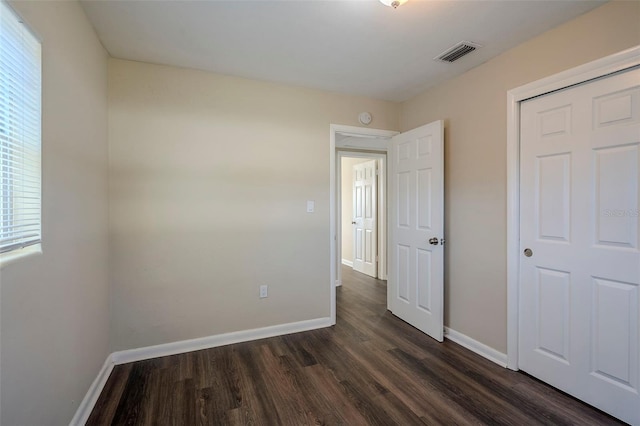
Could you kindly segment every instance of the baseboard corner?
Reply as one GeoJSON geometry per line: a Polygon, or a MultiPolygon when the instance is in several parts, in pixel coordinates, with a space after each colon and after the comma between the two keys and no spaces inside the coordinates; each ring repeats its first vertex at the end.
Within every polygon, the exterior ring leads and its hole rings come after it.
{"type": "Polygon", "coordinates": [[[81,426],[86,424],[97,401],[115,365],[111,354],[109,354],[99,372],[87,391],[76,412],[70,423],[70,426],[81,426]]]}
{"type": "Polygon", "coordinates": [[[87,392],[70,423],[70,426],[81,426],[86,423],[113,369],[117,365],[165,356],[222,346],[266,338],[329,327],[335,324],[330,317],[323,317],[314,319],[282,324],[250,330],[246,330],[175,342],[114,352],[109,355],[87,392]]]}

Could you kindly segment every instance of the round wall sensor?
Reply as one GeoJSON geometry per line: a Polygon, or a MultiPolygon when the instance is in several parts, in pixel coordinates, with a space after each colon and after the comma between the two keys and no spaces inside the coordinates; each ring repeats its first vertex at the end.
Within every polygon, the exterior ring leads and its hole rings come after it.
{"type": "Polygon", "coordinates": [[[364,125],[369,125],[372,121],[372,115],[368,112],[363,112],[359,114],[358,118],[360,123],[364,125]]]}

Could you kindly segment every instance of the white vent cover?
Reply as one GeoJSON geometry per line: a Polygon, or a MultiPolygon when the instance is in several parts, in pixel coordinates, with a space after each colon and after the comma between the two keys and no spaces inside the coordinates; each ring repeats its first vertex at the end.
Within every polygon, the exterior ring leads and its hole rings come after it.
{"type": "Polygon", "coordinates": [[[453,62],[468,54],[483,46],[479,45],[479,44],[466,41],[463,41],[458,43],[441,54],[434,58],[434,60],[445,62],[453,62]]]}

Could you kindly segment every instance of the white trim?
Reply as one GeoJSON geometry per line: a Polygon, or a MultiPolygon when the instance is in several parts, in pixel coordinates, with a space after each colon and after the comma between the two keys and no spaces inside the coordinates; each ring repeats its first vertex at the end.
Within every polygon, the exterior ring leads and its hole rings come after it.
{"type": "Polygon", "coordinates": [[[112,371],[114,367],[114,363],[111,355],[109,355],[98,374],[89,388],[70,423],[71,426],[81,425],[85,425],[112,371]]]}
{"type": "Polygon", "coordinates": [[[482,343],[477,341],[466,335],[444,326],[444,337],[449,340],[464,347],[477,354],[503,367],[507,367],[507,354],[498,351],[482,343]]]}
{"type": "MultiPolygon", "coordinates": [[[[368,137],[373,139],[378,138],[387,138],[392,137],[398,134],[399,132],[390,130],[386,130],[371,128],[353,126],[333,124],[330,124],[330,128],[334,137],[334,148],[335,146],[335,133],[346,134],[350,136],[357,137],[368,137]]],[[[361,147],[364,149],[369,149],[371,148],[365,147],[361,147]]]]}
{"type": "Polygon", "coordinates": [[[391,137],[399,133],[394,131],[365,128],[342,125],[330,124],[330,141],[329,145],[330,153],[330,186],[329,190],[330,196],[329,204],[330,224],[329,242],[330,246],[330,279],[329,283],[330,289],[330,315],[331,325],[334,325],[336,321],[336,288],[338,265],[338,261],[342,258],[337,256],[337,233],[336,218],[339,213],[336,209],[337,204],[336,199],[337,190],[336,185],[336,132],[347,133],[354,135],[378,137],[391,137]]]}
{"type": "Polygon", "coordinates": [[[387,242],[387,219],[387,201],[388,197],[387,174],[387,163],[388,161],[387,154],[378,158],[378,207],[378,231],[378,279],[383,280],[387,280],[387,261],[388,257],[387,242]]]}
{"type": "Polygon", "coordinates": [[[349,267],[353,267],[353,262],[343,258],[341,261],[342,264],[349,267]]]}
{"type": "Polygon", "coordinates": [[[41,255],[42,253],[42,244],[38,243],[27,247],[17,249],[7,252],[0,254],[0,270],[9,265],[15,263],[32,256],[41,255]]]}
{"type": "Polygon", "coordinates": [[[121,351],[115,352],[111,355],[113,362],[117,365],[160,357],[195,351],[233,344],[317,329],[332,326],[331,319],[327,317],[260,328],[240,331],[181,341],[121,351]]]}
{"type": "Polygon", "coordinates": [[[525,85],[508,91],[507,96],[507,272],[507,340],[508,368],[518,370],[518,335],[519,307],[518,288],[520,249],[519,244],[519,166],[520,102],[533,97],[541,95],[640,65],[640,45],[632,48],[525,85]]]}
{"type": "Polygon", "coordinates": [[[330,246],[330,280],[329,284],[330,290],[330,314],[331,324],[335,326],[336,320],[336,287],[338,283],[337,276],[337,251],[336,244],[337,240],[336,225],[336,176],[335,131],[334,125],[330,125],[330,186],[329,190],[330,194],[329,204],[330,226],[329,240],[330,246]]]}
{"type": "MultiPolygon", "coordinates": [[[[336,149],[362,150],[373,150],[387,152],[387,143],[388,139],[387,137],[360,135],[349,134],[348,137],[342,138],[340,140],[336,140],[336,149]]],[[[336,133],[342,136],[346,135],[343,133],[336,133]]]]}

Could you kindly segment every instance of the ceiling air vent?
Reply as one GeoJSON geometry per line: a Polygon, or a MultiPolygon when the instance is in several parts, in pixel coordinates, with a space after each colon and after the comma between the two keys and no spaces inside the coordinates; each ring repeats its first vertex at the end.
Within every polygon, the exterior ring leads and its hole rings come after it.
{"type": "Polygon", "coordinates": [[[435,60],[446,62],[453,62],[483,46],[478,44],[464,41],[457,43],[457,44],[436,57],[435,60]]]}

